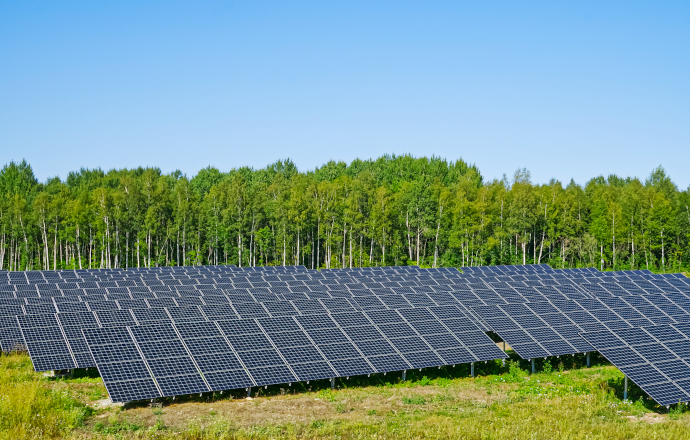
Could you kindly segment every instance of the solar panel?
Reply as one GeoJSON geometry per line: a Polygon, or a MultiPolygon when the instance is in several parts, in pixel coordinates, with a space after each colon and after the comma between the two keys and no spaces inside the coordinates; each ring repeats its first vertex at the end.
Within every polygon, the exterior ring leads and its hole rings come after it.
{"type": "Polygon", "coordinates": [[[122,402],[154,398],[162,396],[145,363],[135,344],[126,329],[102,328],[98,329],[82,329],[83,333],[88,344],[109,395],[113,402],[122,402]]]}
{"type": "Polygon", "coordinates": [[[55,315],[19,315],[16,317],[24,340],[32,361],[35,371],[45,371],[71,369],[76,368],[76,363],[71,353],[55,315]]]}
{"type": "Polygon", "coordinates": [[[663,326],[636,328],[616,333],[610,330],[582,334],[583,337],[611,362],[661,405],[684,402],[690,399],[690,366],[686,360],[690,350],[690,340],[683,331],[683,327],[677,328],[672,325],[661,325],[663,326]]]}

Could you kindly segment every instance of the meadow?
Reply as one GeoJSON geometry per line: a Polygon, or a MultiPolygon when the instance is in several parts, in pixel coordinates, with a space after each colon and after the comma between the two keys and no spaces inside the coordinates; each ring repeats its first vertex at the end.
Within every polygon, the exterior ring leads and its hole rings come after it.
{"type": "Polygon", "coordinates": [[[215,393],[117,405],[111,404],[97,370],[76,370],[73,376],[53,377],[34,372],[27,354],[13,354],[0,358],[0,439],[264,439],[287,438],[327,439],[439,439],[452,438],[475,439],[690,439],[690,416],[685,405],[675,405],[670,408],[660,407],[633,384],[629,384],[628,401],[623,401],[623,374],[595,354],[591,368],[586,368],[584,356],[569,356],[538,361],[536,374],[528,374],[529,364],[514,356],[503,366],[500,361],[476,364],[476,377],[470,377],[469,365],[407,372],[407,381],[402,382],[399,373],[337,380],[335,389],[331,389],[329,380],[256,389],[251,399],[246,398],[244,391],[215,393]]]}

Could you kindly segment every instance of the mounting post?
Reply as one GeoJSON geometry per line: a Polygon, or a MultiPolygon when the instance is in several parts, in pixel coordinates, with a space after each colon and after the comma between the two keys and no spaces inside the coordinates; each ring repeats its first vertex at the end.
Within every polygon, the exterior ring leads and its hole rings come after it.
{"type": "Polygon", "coordinates": [[[534,359],[531,359],[532,374],[535,374],[536,370],[535,367],[535,363],[534,359]]]}
{"type": "Polygon", "coordinates": [[[251,387],[248,387],[247,390],[247,397],[251,397],[251,387]]]}
{"type": "Polygon", "coordinates": [[[331,378],[331,389],[334,389],[335,387],[335,378],[331,378]]]}
{"type": "Polygon", "coordinates": [[[627,396],[628,382],[628,378],[626,374],[624,377],[624,389],[623,400],[626,401],[627,401],[627,396]]]}
{"type": "Polygon", "coordinates": [[[403,370],[402,373],[402,382],[405,382],[406,380],[406,370],[403,370]]]}
{"type": "Polygon", "coordinates": [[[587,352],[586,355],[586,364],[588,368],[591,366],[590,357],[590,352],[587,352]]]}
{"type": "Polygon", "coordinates": [[[474,362],[472,362],[471,365],[471,377],[474,377],[475,375],[474,362]]]}

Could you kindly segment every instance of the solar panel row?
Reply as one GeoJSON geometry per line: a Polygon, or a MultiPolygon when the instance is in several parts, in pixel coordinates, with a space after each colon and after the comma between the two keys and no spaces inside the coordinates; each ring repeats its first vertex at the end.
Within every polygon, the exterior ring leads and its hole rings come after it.
{"type": "MultiPolygon", "coordinates": [[[[399,267],[310,271],[302,267],[282,268],[238,268],[222,266],[209,267],[9,273],[0,271],[0,344],[5,351],[26,344],[36,368],[63,369],[94,365],[95,355],[83,335],[89,332],[127,331],[149,372],[149,377],[109,376],[113,394],[121,393],[123,399],[156,392],[160,395],[190,394],[196,388],[210,390],[241,383],[243,370],[257,386],[266,377],[270,383],[284,383],[291,379],[304,380],[312,374],[328,377],[351,374],[338,362],[356,359],[330,359],[306,328],[270,331],[261,324],[262,333],[223,335],[243,368],[236,368],[226,351],[223,370],[208,370],[222,367],[198,360],[188,347],[211,341],[219,336],[197,336],[205,332],[180,334],[180,326],[215,326],[258,321],[294,322],[298,320],[361,314],[368,320],[325,329],[330,337],[343,333],[374,372],[389,371],[462,362],[467,357],[466,348],[478,360],[483,349],[487,360],[504,356],[493,343],[488,344],[483,330],[493,329],[523,357],[531,358],[592,350],[592,346],[579,335],[603,330],[616,331],[655,324],[686,322],[690,305],[690,284],[680,275],[654,275],[646,271],[599,272],[595,269],[554,270],[545,265],[465,268],[462,274],[452,269],[421,269],[414,267],[399,267]],[[401,317],[405,313],[420,313],[426,309],[432,312],[432,320],[375,322],[372,313],[401,317]],[[165,332],[156,334],[160,339],[140,342],[134,334],[151,325],[175,330],[178,340],[165,332]],[[153,346],[170,345],[177,355],[158,358],[143,352],[139,342],[153,346]],[[266,339],[285,363],[264,359],[272,349],[265,345],[266,339]],[[481,335],[486,349],[466,345],[481,335]],[[314,346],[297,344],[304,333],[314,346]],[[294,344],[282,347],[297,355],[288,359],[280,344],[294,344]],[[462,320],[473,325],[472,331],[458,324],[462,320]],[[187,357],[173,341],[187,347],[187,357]],[[313,358],[314,348],[325,360],[313,358]],[[463,347],[453,346],[452,341],[459,341],[463,347]]],[[[128,344],[99,340],[118,359],[133,355],[128,344]]],[[[123,361],[102,362],[118,372],[123,361]]]]}
{"type": "Polygon", "coordinates": [[[474,307],[474,311],[504,340],[522,357],[528,359],[593,351],[592,347],[581,338],[579,333],[606,330],[621,330],[633,327],[651,326],[657,324],[690,322],[690,306],[686,304],[681,308],[666,297],[649,296],[629,296],[622,298],[584,298],[560,301],[555,300],[542,302],[474,307]]]}
{"type": "Polygon", "coordinates": [[[633,328],[585,333],[581,334],[600,354],[610,361],[656,401],[663,406],[690,400],[690,323],[680,323],[638,328],[633,328]]]}
{"type": "Polygon", "coordinates": [[[485,334],[461,314],[449,313],[445,308],[435,309],[421,308],[395,311],[378,311],[205,322],[163,323],[121,328],[83,329],[85,337],[113,402],[303,381],[466,363],[507,357],[485,334]]]}

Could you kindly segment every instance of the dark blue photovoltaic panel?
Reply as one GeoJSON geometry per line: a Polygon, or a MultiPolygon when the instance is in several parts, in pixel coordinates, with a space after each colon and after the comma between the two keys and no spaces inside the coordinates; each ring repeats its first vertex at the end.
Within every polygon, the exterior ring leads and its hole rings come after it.
{"type": "Polygon", "coordinates": [[[300,316],[294,317],[300,326],[306,330],[314,329],[327,328],[334,328],[338,325],[331,318],[330,316],[326,315],[319,314],[317,315],[300,316]]]}
{"type": "Polygon", "coordinates": [[[690,349],[690,341],[680,328],[676,328],[672,325],[661,325],[661,326],[630,329],[614,334],[610,330],[593,333],[585,333],[581,335],[604,356],[661,405],[667,405],[690,399],[690,365],[687,361],[687,355],[690,349]]]}
{"type": "Polygon", "coordinates": [[[281,355],[289,365],[307,362],[313,362],[324,361],[325,359],[317,347],[312,345],[307,345],[305,346],[300,346],[296,347],[284,348],[278,350],[281,355]]]}
{"type": "Polygon", "coordinates": [[[319,345],[318,348],[323,354],[327,360],[332,361],[338,359],[347,359],[361,357],[362,355],[357,349],[354,344],[348,342],[348,343],[335,344],[319,345]]]}
{"type": "Polygon", "coordinates": [[[211,391],[197,372],[196,374],[192,374],[169,377],[157,377],[156,381],[164,396],[173,396],[206,392],[211,391]]]}
{"type": "Polygon", "coordinates": [[[417,337],[410,337],[390,339],[390,341],[395,348],[401,353],[406,353],[422,351],[427,351],[431,349],[424,341],[421,337],[415,336],[417,337]]]}
{"type": "Polygon", "coordinates": [[[322,361],[320,362],[313,362],[297,364],[291,364],[290,366],[300,381],[304,381],[322,379],[337,377],[337,374],[326,361],[322,361]]]}
{"type": "Polygon", "coordinates": [[[268,385],[288,383],[297,382],[298,380],[286,365],[275,365],[277,366],[249,368],[249,373],[253,378],[257,386],[261,386],[268,385]]]}
{"type": "Polygon", "coordinates": [[[100,345],[90,345],[90,351],[97,366],[98,365],[113,362],[132,361],[141,359],[141,355],[136,346],[133,342],[128,342],[124,341],[120,344],[100,345]]]}
{"type": "Polygon", "coordinates": [[[265,331],[269,333],[284,332],[292,332],[301,330],[301,329],[297,321],[295,321],[292,317],[288,316],[280,316],[282,317],[266,318],[257,320],[261,326],[265,331]]]}
{"type": "Polygon", "coordinates": [[[253,320],[248,320],[244,320],[230,321],[217,321],[217,323],[223,333],[227,335],[241,335],[262,333],[261,327],[253,320]]]}
{"type": "Polygon", "coordinates": [[[468,349],[464,348],[451,348],[445,349],[436,350],[436,353],[445,361],[446,365],[451,365],[474,362],[481,359],[476,358],[468,349]]]}
{"type": "Polygon", "coordinates": [[[243,364],[248,368],[284,365],[285,363],[279,353],[274,349],[270,349],[266,350],[262,350],[238,352],[238,355],[243,364]]]}
{"type": "Polygon", "coordinates": [[[352,358],[350,359],[343,359],[331,360],[330,363],[339,374],[340,377],[344,377],[357,375],[370,374],[376,372],[364,358],[352,358]]]}
{"type": "Polygon", "coordinates": [[[356,344],[362,354],[367,357],[378,356],[383,355],[396,354],[397,352],[396,348],[388,341],[384,339],[380,339],[378,340],[372,340],[362,341],[356,344]]]}
{"type": "Polygon", "coordinates": [[[343,331],[339,329],[311,329],[306,332],[315,344],[319,345],[337,343],[344,343],[349,342],[349,340],[343,331]]]}
{"type": "Polygon", "coordinates": [[[67,347],[66,341],[62,332],[55,314],[49,314],[47,315],[18,315],[16,318],[33,363],[35,371],[44,371],[70,369],[76,368],[76,363],[67,347]],[[50,349],[51,346],[57,349],[50,349]]]}
{"type": "MultiPolygon", "coordinates": [[[[371,325],[349,327],[346,327],[341,330],[349,337],[349,339],[355,342],[359,341],[363,341],[384,338],[384,336],[375,326],[371,325]]],[[[331,343],[327,339],[323,344],[331,343]]],[[[339,341],[342,342],[348,342],[346,341],[339,341]]],[[[337,340],[332,342],[338,342],[337,340]]]]}
{"type": "Polygon", "coordinates": [[[420,368],[433,367],[445,364],[445,362],[437,355],[432,351],[404,353],[403,352],[403,356],[412,367],[413,368],[420,368]]]}
{"type": "Polygon", "coordinates": [[[146,359],[152,359],[172,357],[181,356],[185,356],[187,352],[185,347],[180,340],[171,340],[164,343],[157,341],[138,341],[138,345],[141,352],[146,359]]]}
{"type": "MultiPolygon", "coordinates": [[[[415,365],[423,365],[436,357],[445,364],[506,357],[481,330],[488,327],[472,309],[488,304],[501,304],[505,311],[494,317],[490,327],[504,338],[519,338],[512,344],[519,354],[532,357],[588,351],[593,348],[578,333],[610,329],[619,332],[652,324],[690,322],[690,299],[675,288],[677,283],[690,290],[683,278],[657,277],[642,271],[603,274],[593,269],[554,271],[543,265],[465,268],[463,275],[453,269],[422,269],[411,267],[324,270],[320,272],[289,268],[240,268],[217,266],[19,273],[6,275],[20,279],[22,284],[3,286],[0,279],[0,316],[15,306],[15,313],[58,311],[66,316],[55,326],[36,319],[24,326],[20,343],[31,342],[31,351],[48,358],[32,360],[45,368],[51,359],[59,363],[71,356],[77,367],[92,365],[93,357],[80,333],[82,328],[106,326],[112,329],[167,322],[168,327],[134,331],[148,360],[175,359],[174,368],[160,370],[184,379],[180,389],[166,385],[166,389],[184,393],[194,389],[194,382],[180,365],[192,363],[196,369],[223,368],[236,373],[245,369],[226,340],[230,337],[242,353],[269,351],[280,346],[279,359],[294,374],[297,365],[314,364],[311,371],[326,360],[345,361],[338,368],[347,374],[358,365],[363,374],[372,368],[361,354],[393,369],[391,347],[417,354],[415,365]],[[221,320],[222,333],[214,333],[212,326],[183,328],[182,324],[221,320]],[[87,326],[88,316],[70,318],[66,315],[88,310],[97,311],[98,319],[87,326]],[[588,300],[576,283],[592,283],[585,286],[596,298],[588,300]],[[411,342],[421,340],[426,348],[417,352],[422,346],[411,342]],[[265,317],[260,326],[253,319],[265,317]],[[367,310],[366,315],[353,309],[367,310]]],[[[687,340],[677,340],[677,334],[656,333],[653,344],[665,343],[665,349],[649,346],[638,349],[659,373],[675,380],[686,372],[668,353],[690,352],[687,340]]],[[[0,345],[7,351],[19,327],[0,325],[0,345]]],[[[111,352],[113,363],[131,360],[123,342],[116,344],[123,352],[111,352]]],[[[209,389],[219,387],[202,378],[209,389]]],[[[677,379],[676,385],[682,389],[683,379],[677,379]]]]}
{"type": "Polygon", "coordinates": [[[144,361],[126,329],[100,328],[102,329],[82,329],[83,334],[89,346],[112,402],[120,402],[160,397],[162,396],[160,391],[156,386],[144,361]]]}
{"type": "Polygon", "coordinates": [[[242,369],[243,367],[236,354],[232,352],[225,352],[221,353],[192,355],[196,364],[202,373],[213,371],[218,371],[242,369]]]}
{"type": "Polygon", "coordinates": [[[245,370],[237,369],[238,370],[233,370],[213,372],[204,373],[204,377],[211,391],[221,391],[231,389],[250,387],[256,385],[249,375],[245,370]]]}
{"type": "Polygon", "coordinates": [[[396,353],[367,357],[368,361],[373,365],[377,372],[386,372],[406,370],[412,368],[412,365],[405,360],[402,356],[396,353]]]}
{"type": "Polygon", "coordinates": [[[109,382],[106,386],[110,399],[114,402],[123,402],[148,399],[162,397],[154,381],[150,378],[120,382],[109,382]]]}

